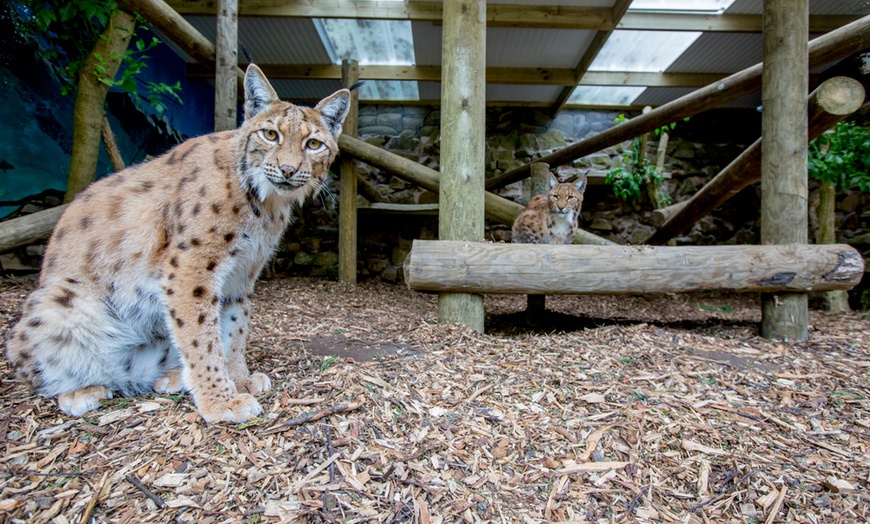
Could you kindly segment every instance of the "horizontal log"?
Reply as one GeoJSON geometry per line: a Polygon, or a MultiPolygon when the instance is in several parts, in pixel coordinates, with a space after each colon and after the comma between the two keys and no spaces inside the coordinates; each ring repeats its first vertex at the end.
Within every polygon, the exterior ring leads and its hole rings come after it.
{"type": "Polygon", "coordinates": [[[5,221],[0,223],[0,253],[24,246],[49,238],[54,227],[69,204],[59,206],[5,221]]]}
{"type": "Polygon", "coordinates": [[[858,251],[846,244],[808,245],[799,244],[756,246],[745,245],[664,247],[638,246],[539,245],[415,240],[405,263],[405,281],[411,289],[422,291],[445,291],[478,293],[613,294],[681,293],[714,290],[744,292],[803,292],[848,289],[860,282],[864,269],[864,260],[858,251]]]}

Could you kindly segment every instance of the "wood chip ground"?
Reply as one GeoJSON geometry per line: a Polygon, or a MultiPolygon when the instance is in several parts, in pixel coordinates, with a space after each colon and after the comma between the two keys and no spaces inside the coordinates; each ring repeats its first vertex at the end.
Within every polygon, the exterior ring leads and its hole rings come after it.
{"type": "MultiPolygon", "coordinates": [[[[854,523],[870,521],[870,320],[861,312],[837,315],[812,310],[809,341],[797,343],[764,340],[756,334],[761,310],[756,296],[717,295],[641,297],[585,296],[547,297],[548,315],[528,325],[523,296],[487,297],[487,334],[437,324],[437,297],[371,281],[354,287],[314,279],[283,279],[260,282],[249,344],[250,366],[271,376],[275,388],[260,398],[265,416],[242,425],[204,425],[187,396],[154,395],[110,400],[99,410],[77,419],[62,415],[51,400],[34,396],[15,376],[7,361],[0,359],[0,522],[381,523],[775,523],[854,523]]],[[[9,278],[0,283],[0,323],[7,326],[34,281],[9,278]]]]}

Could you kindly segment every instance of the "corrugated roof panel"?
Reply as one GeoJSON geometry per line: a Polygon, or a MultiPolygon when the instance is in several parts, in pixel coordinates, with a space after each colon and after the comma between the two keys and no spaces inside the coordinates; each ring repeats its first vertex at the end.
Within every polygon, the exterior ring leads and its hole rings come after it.
{"type": "Polygon", "coordinates": [[[667,68],[666,72],[693,73],[733,73],[754,65],[762,61],[762,34],[728,33],[704,33],[678,58],[667,68]]]}
{"type": "Polygon", "coordinates": [[[615,30],[610,36],[589,68],[590,71],[614,71],[659,72],[664,71],[686,49],[702,34],[694,32],[615,30]]]}
{"type": "MultiPolygon", "coordinates": [[[[649,105],[654,107],[662,105],[693,92],[694,88],[672,88],[652,87],[646,89],[634,102],[635,105],[649,105]]],[[[760,91],[740,98],[722,106],[723,107],[746,108],[757,108],[761,103],[761,98],[760,91]]]]}
{"type": "Polygon", "coordinates": [[[561,92],[562,86],[521,85],[489,84],[486,88],[486,100],[496,102],[551,102],[555,100],[561,92]]]}
{"type": "Polygon", "coordinates": [[[320,100],[340,89],[341,89],[341,82],[337,80],[284,79],[274,79],[270,81],[280,98],[291,102],[302,101],[313,101],[320,100]]]}
{"type": "MultiPolygon", "coordinates": [[[[239,17],[239,43],[249,49],[255,62],[273,64],[330,64],[330,58],[311,20],[305,19],[252,17],[239,17]]],[[[216,21],[214,16],[186,16],[185,19],[213,43],[216,38],[216,21]]]]}
{"type": "Polygon", "coordinates": [[[429,22],[412,22],[412,32],[415,48],[415,59],[416,65],[424,66],[441,65],[441,50],[442,28],[429,22]]]}
{"type": "MultiPolygon", "coordinates": [[[[491,3],[505,4],[526,5],[555,6],[593,7],[601,7],[610,8],[615,4],[616,0],[498,0],[491,3]]],[[[427,2],[443,3],[441,0],[410,0],[410,2],[427,2]]]]}

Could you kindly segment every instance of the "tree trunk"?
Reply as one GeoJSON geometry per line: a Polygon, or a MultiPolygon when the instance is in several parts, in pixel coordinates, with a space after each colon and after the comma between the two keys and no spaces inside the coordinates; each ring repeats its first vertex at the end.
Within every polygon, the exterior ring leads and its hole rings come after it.
{"type": "MultiPolygon", "coordinates": [[[[828,181],[819,181],[819,202],[817,211],[819,224],[816,242],[818,244],[832,244],[836,242],[835,209],[836,188],[834,184],[828,181]]],[[[846,312],[850,311],[848,300],[848,293],[844,290],[829,291],[824,293],[826,306],[827,309],[832,312],[846,312]]]]}
{"type": "Polygon", "coordinates": [[[84,189],[94,180],[95,176],[100,143],[105,99],[110,87],[101,81],[96,68],[101,67],[105,69],[105,75],[113,79],[119,68],[121,60],[132,36],[136,21],[134,17],[122,11],[116,11],[112,16],[106,29],[84,62],[79,72],[79,78],[74,109],[73,141],[67,189],[64,201],[69,203],[78,192],[84,189]]]}

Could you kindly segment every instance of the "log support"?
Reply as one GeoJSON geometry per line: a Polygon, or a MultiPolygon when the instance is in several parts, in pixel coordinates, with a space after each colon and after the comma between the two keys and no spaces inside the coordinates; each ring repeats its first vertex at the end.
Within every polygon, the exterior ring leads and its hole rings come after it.
{"type": "Polygon", "coordinates": [[[404,267],[406,284],[413,290],[504,294],[646,294],[696,292],[716,290],[738,292],[801,292],[849,289],[859,283],[863,275],[864,259],[852,246],[837,244],[816,245],[794,244],[759,246],[750,245],[657,247],[641,246],[536,245],[451,241],[431,241],[415,240],[404,267]]]}
{"type": "Polygon", "coordinates": [[[235,130],[238,125],[237,120],[238,93],[236,75],[238,68],[238,0],[217,0],[216,32],[215,111],[215,131],[235,130]]]}
{"type": "MultiPolygon", "coordinates": [[[[439,239],[478,241],[484,239],[484,175],[485,132],[484,127],[485,105],[486,0],[445,0],[443,15],[444,27],[442,41],[443,55],[441,116],[441,127],[452,131],[442,136],[439,229],[439,239]]],[[[482,333],[484,325],[484,311],[483,296],[478,294],[446,292],[440,294],[438,302],[438,316],[441,323],[459,322],[482,333]]]]}
{"type": "MultiPolygon", "coordinates": [[[[764,66],[762,84],[762,101],[761,188],[761,244],[806,243],[808,234],[807,127],[807,101],[808,71],[807,62],[808,0],[765,0],[763,15],[763,50],[764,66]]],[[[781,292],[762,294],[762,337],[803,341],[808,337],[808,297],[806,293],[781,292]]]]}
{"type": "MultiPolygon", "coordinates": [[[[339,192],[339,281],[355,285],[357,281],[357,188],[358,182],[355,167],[356,160],[349,158],[342,158],[340,163],[339,192]]],[[[357,137],[358,107],[358,91],[354,89],[351,93],[351,102],[349,111],[343,126],[343,135],[357,137]]],[[[359,69],[357,60],[344,60],[342,64],[342,87],[350,87],[359,80],[359,69]]]]}

